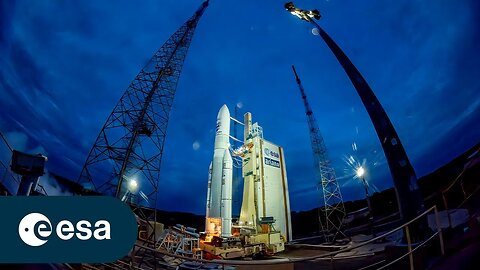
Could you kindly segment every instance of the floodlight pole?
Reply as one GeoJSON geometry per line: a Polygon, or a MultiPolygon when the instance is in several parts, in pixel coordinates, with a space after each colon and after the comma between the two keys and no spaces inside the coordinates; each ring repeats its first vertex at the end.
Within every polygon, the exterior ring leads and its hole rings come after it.
{"type": "Polygon", "coordinates": [[[371,205],[370,196],[368,190],[368,186],[367,184],[364,175],[363,177],[362,175],[361,180],[364,186],[366,198],[368,206],[369,213],[372,218],[373,216],[373,214],[371,205]]]}
{"type": "Polygon", "coordinates": [[[417,177],[394,127],[384,109],[368,84],[361,74],[342,50],[333,40],[309,15],[308,11],[302,10],[294,7],[293,3],[286,3],[286,9],[294,15],[304,20],[309,22],[318,29],[319,34],[333,53],[346,72],[362,101],[375,129],[381,144],[390,169],[396,191],[399,210],[401,218],[405,221],[411,220],[423,211],[423,201],[417,183],[417,177]]]}

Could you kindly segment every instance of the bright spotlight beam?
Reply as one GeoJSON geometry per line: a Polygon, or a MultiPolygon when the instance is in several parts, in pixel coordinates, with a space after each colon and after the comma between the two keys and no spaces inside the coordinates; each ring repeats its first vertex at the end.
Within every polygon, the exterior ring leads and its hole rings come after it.
{"type": "Polygon", "coordinates": [[[130,179],[128,183],[129,189],[131,192],[136,190],[138,187],[138,182],[134,179],[130,179]]]}
{"type": "Polygon", "coordinates": [[[362,178],[365,173],[365,169],[361,166],[359,167],[358,167],[356,171],[356,175],[360,178],[362,178]]]}

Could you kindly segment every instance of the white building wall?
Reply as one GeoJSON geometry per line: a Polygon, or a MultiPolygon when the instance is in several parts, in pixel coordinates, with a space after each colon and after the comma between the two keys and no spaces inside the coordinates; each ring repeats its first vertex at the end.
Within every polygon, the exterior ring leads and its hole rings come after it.
{"type": "Polygon", "coordinates": [[[263,187],[257,193],[258,212],[259,218],[264,217],[273,217],[276,221],[274,224],[275,229],[285,236],[288,242],[292,237],[291,228],[290,205],[289,201],[288,184],[285,166],[285,161],[282,148],[268,141],[261,139],[260,146],[260,181],[259,186],[263,187]]]}

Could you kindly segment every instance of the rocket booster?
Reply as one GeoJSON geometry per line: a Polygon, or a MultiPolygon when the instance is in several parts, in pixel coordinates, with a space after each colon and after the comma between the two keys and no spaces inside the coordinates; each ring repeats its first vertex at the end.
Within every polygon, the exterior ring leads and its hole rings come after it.
{"type": "MultiPolygon", "coordinates": [[[[210,215],[210,207],[211,191],[212,173],[212,162],[210,162],[208,176],[208,184],[207,193],[206,210],[206,217],[209,217],[210,215]]],[[[205,227],[207,232],[209,224],[208,223],[206,219],[205,227]]]]}
{"type": "Polygon", "coordinates": [[[227,237],[231,237],[232,225],[231,219],[232,213],[232,158],[228,149],[225,152],[223,165],[222,176],[222,189],[221,204],[222,232],[222,236],[227,237]]]}
{"type": "Polygon", "coordinates": [[[207,192],[206,227],[206,232],[212,232],[209,222],[209,218],[216,218],[221,219],[221,235],[224,237],[231,237],[231,217],[232,207],[231,203],[232,197],[232,159],[229,150],[230,114],[226,105],[223,105],[219,111],[217,118],[213,160],[211,164],[211,173],[209,173],[209,188],[207,192]]]}

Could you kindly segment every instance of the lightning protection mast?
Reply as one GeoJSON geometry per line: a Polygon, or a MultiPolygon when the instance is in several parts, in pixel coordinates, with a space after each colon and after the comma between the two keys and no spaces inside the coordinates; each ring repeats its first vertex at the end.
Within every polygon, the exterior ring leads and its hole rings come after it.
{"type": "Polygon", "coordinates": [[[321,134],[311,107],[307,99],[303,86],[294,66],[292,65],[298,87],[300,91],[304,106],[308,124],[317,177],[319,177],[319,184],[322,188],[324,205],[319,212],[319,222],[326,242],[333,242],[341,231],[342,222],[346,214],[342,196],[338,182],[336,178],[335,171],[331,165],[324,140],[321,134]]]}
{"type": "Polygon", "coordinates": [[[130,205],[142,224],[147,224],[144,235],[140,238],[144,241],[140,245],[150,249],[136,248],[136,254],[142,253],[141,260],[135,264],[140,268],[146,267],[147,260],[152,264],[147,267],[156,268],[156,260],[147,258],[147,250],[155,250],[158,246],[156,234],[158,230],[156,223],[157,196],[161,164],[169,117],[182,68],[197,25],[208,4],[208,0],[203,2],[191,18],[186,21],[160,48],[133,80],[116,105],[101,130],[87,158],[78,181],[84,188],[104,195],[117,197],[130,205]]]}

